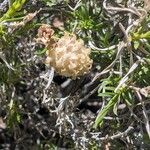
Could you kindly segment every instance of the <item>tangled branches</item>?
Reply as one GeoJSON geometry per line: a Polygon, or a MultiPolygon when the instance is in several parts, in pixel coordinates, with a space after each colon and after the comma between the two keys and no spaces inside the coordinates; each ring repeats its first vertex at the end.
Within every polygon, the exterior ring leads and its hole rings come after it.
{"type": "Polygon", "coordinates": [[[41,1],[24,1],[17,0],[12,4],[4,0],[0,5],[0,13],[1,17],[0,22],[0,99],[0,143],[0,148],[7,149],[11,147],[20,149],[29,147],[29,149],[45,149],[57,147],[73,148],[78,149],[115,149],[119,147],[127,149],[146,149],[149,145],[150,130],[149,119],[149,108],[150,104],[149,100],[150,70],[150,30],[149,22],[150,0],[139,0],[113,1],[109,0],[97,1],[98,0],[52,1],[43,0],[41,1]],[[47,24],[46,28],[50,28],[45,35],[45,30],[39,33],[39,37],[45,47],[36,43],[37,31],[42,24],[47,24]],[[48,68],[44,63],[47,56],[47,60],[48,68]],[[51,39],[55,32],[55,38],[51,39]]]}

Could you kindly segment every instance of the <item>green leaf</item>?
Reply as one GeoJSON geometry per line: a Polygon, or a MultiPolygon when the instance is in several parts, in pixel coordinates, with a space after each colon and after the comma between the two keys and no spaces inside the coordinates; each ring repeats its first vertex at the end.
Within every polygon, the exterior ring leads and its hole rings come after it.
{"type": "Polygon", "coordinates": [[[128,92],[122,94],[122,95],[124,99],[127,104],[127,105],[131,106],[133,102],[133,99],[131,94],[128,90],[128,92]]]}
{"type": "Polygon", "coordinates": [[[115,104],[116,104],[118,100],[119,94],[116,94],[108,103],[104,108],[102,111],[100,111],[96,119],[95,123],[93,127],[96,128],[99,126],[103,125],[102,124],[103,119],[112,108],[114,105],[115,104]]]}
{"type": "Polygon", "coordinates": [[[106,89],[104,90],[114,91],[115,89],[116,88],[112,86],[108,86],[104,88],[106,89]]]}
{"type": "Polygon", "coordinates": [[[36,55],[40,55],[44,54],[47,50],[48,49],[41,49],[43,50],[39,50],[35,52],[36,55]]]}
{"type": "Polygon", "coordinates": [[[118,106],[118,103],[115,103],[113,107],[113,112],[117,117],[118,114],[117,112],[118,108],[117,110],[118,106]]]}
{"type": "Polygon", "coordinates": [[[107,114],[114,106],[118,101],[120,96],[122,95],[122,93],[126,92],[127,88],[125,87],[123,88],[121,88],[118,93],[114,93],[116,94],[110,99],[108,103],[102,110],[103,111],[100,111],[95,121],[95,124],[93,126],[94,128],[98,128],[97,127],[102,125],[102,122],[104,118],[107,114]]]}
{"type": "Polygon", "coordinates": [[[16,12],[20,10],[26,1],[27,0],[16,0],[11,6],[5,14],[0,18],[0,22],[5,21],[3,20],[8,19],[12,17],[13,17],[13,16],[16,12]]]}
{"type": "Polygon", "coordinates": [[[137,50],[140,44],[139,41],[134,41],[134,49],[136,49],[137,50]]]}
{"type": "Polygon", "coordinates": [[[106,86],[107,85],[111,83],[109,80],[104,80],[101,84],[101,85],[98,90],[98,93],[100,93],[102,89],[104,89],[106,86]]]}
{"type": "Polygon", "coordinates": [[[111,97],[115,95],[115,93],[110,92],[107,92],[103,93],[99,93],[98,96],[103,97],[111,97]]]}

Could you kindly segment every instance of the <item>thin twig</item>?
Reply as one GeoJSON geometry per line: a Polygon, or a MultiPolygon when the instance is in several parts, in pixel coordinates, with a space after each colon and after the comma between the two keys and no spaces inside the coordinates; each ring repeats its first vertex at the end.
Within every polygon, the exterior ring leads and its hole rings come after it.
{"type": "Polygon", "coordinates": [[[101,72],[97,74],[96,75],[93,79],[92,82],[93,82],[97,79],[102,75],[107,73],[110,72],[110,71],[114,66],[116,62],[120,56],[123,50],[123,49],[125,46],[124,42],[120,42],[118,46],[118,50],[115,60],[107,67],[101,72]]]}
{"type": "Polygon", "coordinates": [[[107,0],[104,0],[103,5],[104,8],[108,11],[113,11],[122,12],[126,12],[131,13],[139,17],[141,17],[141,14],[137,11],[134,9],[132,8],[134,7],[128,8],[114,7],[110,7],[109,5],[109,8],[106,4],[107,0]]]}
{"type": "Polygon", "coordinates": [[[94,45],[90,40],[89,43],[90,48],[96,50],[101,51],[105,51],[112,50],[116,48],[117,48],[118,45],[114,45],[107,48],[99,48],[94,45]]]}
{"type": "Polygon", "coordinates": [[[145,126],[147,132],[150,139],[150,129],[149,118],[147,114],[147,109],[146,111],[145,105],[142,98],[141,94],[137,91],[136,92],[137,96],[142,105],[143,109],[142,110],[144,118],[145,126]]]}
{"type": "Polygon", "coordinates": [[[111,140],[121,138],[127,136],[127,134],[133,130],[134,128],[131,126],[129,126],[125,131],[112,136],[101,137],[100,140],[111,140]]]}

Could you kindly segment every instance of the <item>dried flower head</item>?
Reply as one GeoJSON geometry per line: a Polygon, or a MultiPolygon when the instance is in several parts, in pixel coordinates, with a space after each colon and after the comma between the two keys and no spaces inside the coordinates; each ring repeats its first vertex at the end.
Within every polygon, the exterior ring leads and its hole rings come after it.
{"type": "Polygon", "coordinates": [[[60,18],[56,17],[53,19],[52,25],[56,28],[61,29],[59,30],[64,30],[64,23],[60,18]]]}
{"type": "Polygon", "coordinates": [[[72,77],[74,79],[87,73],[88,73],[91,67],[93,62],[90,58],[89,56],[91,51],[91,49],[85,47],[82,39],[77,39],[76,35],[74,34],[65,33],[65,35],[58,40],[53,36],[54,32],[54,30],[48,25],[45,24],[41,26],[38,31],[38,37],[37,41],[45,45],[45,46],[47,50],[46,55],[47,55],[46,62],[47,65],[54,68],[56,72],[57,72],[61,75],[68,77],[72,77]]]}
{"type": "Polygon", "coordinates": [[[150,11],[150,0],[144,0],[144,8],[147,12],[150,11]]]}
{"type": "Polygon", "coordinates": [[[50,25],[44,24],[38,29],[38,35],[37,42],[44,44],[46,46],[50,43],[51,39],[52,35],[53,37],[54,31],[51,27],[50,25]]]}
{"type": "Polygon", "coordinates": [[[51,45],[48,46],[46,64],[55,68],[56,72],[57,72],[61,75],[68,77],[76,78],[85,74],[90,70],[93,61],[90,59],[89,55],[91,51],[91,49],[85,47],[84,44],[83,40],[79,39],[76,38],[76,35],[72,34],[65,33],[65,35],[59,39],[55,45],[55,46],[52,47],[51,45]]]}
{"type": "Polygon", "coordinates": [[[141,94],[145,96],[146,97],[150,96],[150,86],[149,86],[142,88],[139,90],[141,94]]]}

